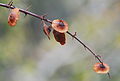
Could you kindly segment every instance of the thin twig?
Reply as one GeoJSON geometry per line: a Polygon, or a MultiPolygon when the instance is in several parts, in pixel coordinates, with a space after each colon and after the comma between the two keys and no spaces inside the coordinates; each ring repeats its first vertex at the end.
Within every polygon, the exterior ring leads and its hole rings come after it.
{"type": "MultiPolygon", "coordinates": [[[[74,38],[88,50],[96,59],[98,59],[99,62],[103,63],[96,53],[95,53],[87,46],[79,39],[74,35],[71,33],[67,31],[66,33],[74,38]]],[[[44,17],[31,12],[23,9],[20,9],[19,11],[25,14],[30,15],[34,17],[45,21],[49,23],[52,23],[52,21],[44,17]]],[[[14,6],[11,6],[7,4],[0,3],[0,6],[12,9],[14,9],[14,6]]]]}
{"type": "Polygon", "coordinates": [[[68,34],[74,38],[81,44],[92,54],[93,54],[93,56],[97,59],[98,59],[99,62],[103,63],[96,53],[95,53],[87,46],[79,39],[74,35],[67,31],[68,34]]]}
{"type": "MultiPolygon", "coordinates": [[[[101,60],[99,56],[95,53],[87,46],[79,39],[77,38],[79,37],[75,37],[77,36],[73,34],[68,31],[66,33],[75,39],[89,51],[99,62],[103,64],[102,60],[101,60]]],[[[34,17],[45,21],[52,24],[52,21],[46,18],[42,15],[41,16],[31,12],[27,10],[22,9],[18,8],[21,9],[19,11],[27,15],[30,15],[34,17]]],[[[15,6],[8,4],[6,4],[0,3],[0,6],[10,9],[14,9],[15,7],[15,6]]],[[[109,78],[111,78],[110,73],[107,73],[109,78]]],[[[12,3],[11,2],[11,4],[12,4],[12,3]]],[[[104,66],[105,65],[103,65],[103,66],[104,66]]]]}
{"type": "MultiPolygon", "coordinates": [[[[27,14],[35,17],[39,19],[43,20],[47,22],[52,23],[52,21],[43,17],[43,16],[38,15],[29,11],[22,9],[19,10],[19,11],[25,14],[27,14]]],[[[14,6],[11,6],[7,4],[0,3],[0,6],[12,9],[14,9],[14,6]]]]}

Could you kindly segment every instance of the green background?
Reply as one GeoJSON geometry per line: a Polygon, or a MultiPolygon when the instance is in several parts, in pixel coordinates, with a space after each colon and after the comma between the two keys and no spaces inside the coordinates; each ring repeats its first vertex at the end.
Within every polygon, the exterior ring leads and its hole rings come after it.
{"type": "MultiPolygon", "coordinates": [[[[94,72],[92,68],[97,61],[89,52],[74,39],[66,34],[67,42],[64,46],[62,46],[54,40],[53,34],[50,35],[51,39],[52,40],[48,40],[47,36],[43,32],[41,21],[38,19],[28,15],[25,18],[23,13],[20,14],[20,19],[15,27],[10,27],[7,20],[10,10],[5,8],[0,7],[0,81],[120,81],[120,64],[119,66],[120,58],[119,60],[120,54],[120,26],[119,28],[120,22],[120,0],[14,0],[14,5],[19,8],[27,9],[27,7],[32,6],[28,10],[37,14],[42,15],[47,14],[47,18],[52,20],[57,19],[62,19],[68,22],[69,26],[69,31],[73,33],[77,31],[77,36],[87,45],[94,51],[102,57],[101,59],[111,67],[110,73],[112,78],[110,80],[106,74],[101,75],[94,72]]],[[[10,2],[7,0],[0,0],[0,3],[4,3],[6,4],[10,2]]]]}

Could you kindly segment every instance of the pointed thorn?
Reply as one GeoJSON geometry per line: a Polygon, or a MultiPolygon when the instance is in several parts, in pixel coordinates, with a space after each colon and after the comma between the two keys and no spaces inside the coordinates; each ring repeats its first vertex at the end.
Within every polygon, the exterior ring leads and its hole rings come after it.
{"type": "Polygon", "coordinates": [[[27,12],[28,10],[32,5],[29,5],[26,9],[27,12]]]}
{"type": "Polygon", "coordinates": [[[73,35],[72,39],[73,41],[74,37],[78,34],[77,33],[76,31],[73,35]]]}
{"type": "Polygon", "coordinates": [[[99,56],[98,54],[97,57],[101,58],[100,54],[99,56]]]}
{"type": "Polygon", "coordinates": [[[10,1],[9,1],[8,5],[10,5],[10,7],[13,3],[13,0],[12,0],[10,1]]]}
{"type": "Polygon", "coordinates": [[[42,17],[41,21],[42,20],[49,14],[45,14],[40,17],[42,17]]]}
{"type": "Polygon", "coordinates": [[[28,15],[25,13],[24,16],[25,17],[28,15]]]}

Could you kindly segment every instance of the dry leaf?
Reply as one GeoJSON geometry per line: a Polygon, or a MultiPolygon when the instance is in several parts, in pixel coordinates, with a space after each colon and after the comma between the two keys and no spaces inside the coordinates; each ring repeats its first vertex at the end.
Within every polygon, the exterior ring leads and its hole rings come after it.
{"type": "Polygon", "coordinates": [[[66,41],[65,34],[66,33],[60,33],[54,30],[53,31],[54,37],[56,41],[60,43],[62,45],[64,45],[66,41]]]}
{"type": "Polygon", "coordinates": [[[50,36],[51,28],[48,26],[43,22],[43,30],[45,34],[46,36],[47,34],[47,36],[50,41],[50,36]]]}
{"type": "Polygon", "coordinates": [[[105,74],[109,72],[110,68],[107,64],[103,63],[96,63],[93,68],[96,73],[105,74]]]}
{"type": "Polygon", "coordinates": [[[8,24],[11,26],[15,26],[17,23],[18,18],[19,20],[20,11],[19,13],[19,8],[14,8],[13,10],[12,8],[8,18],[8,24]]]}

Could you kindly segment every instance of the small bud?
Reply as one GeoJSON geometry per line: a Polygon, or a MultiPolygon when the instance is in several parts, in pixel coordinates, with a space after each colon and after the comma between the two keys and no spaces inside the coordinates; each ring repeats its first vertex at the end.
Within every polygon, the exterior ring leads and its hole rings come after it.
{"type": "Polygon", "coordinates": [[[11,26],[15,26],[17,22],[17,21],[19,18],[19,13],[20,15],[19,8],[14,8],[13,10],[12,8],[8,18],[8,24],[11,26]]]}
{"type": "Polygon", "coordinates": [[[67,22],[66,22],[63,20],[55,19],[57,20],[53,20],[52,23],[52,28],[58,32],[63,33],[67,32],[68,30],[68,26],[67,22]]]}
{"type": "Polygon", "coordinates": [[[96,63],[93,68],[96,73],[105,74],[109,72],[110,68],[107,64],[103,63],[96,63]]]}
{"type": "Polygon", "coordinates": [[[64,45],[66,41],[65,37],[65,33],[60,33],[55,30],[53,30],[54,37],[56,41],[60,43],[62,45],[64,45]]]}

